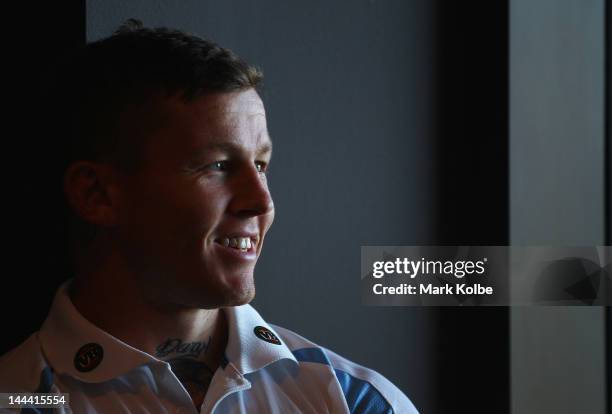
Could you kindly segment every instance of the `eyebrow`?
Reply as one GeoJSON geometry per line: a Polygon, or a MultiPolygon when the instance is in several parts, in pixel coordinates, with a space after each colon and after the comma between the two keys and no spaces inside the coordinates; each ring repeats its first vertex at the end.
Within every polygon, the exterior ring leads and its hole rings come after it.
{"type": "MultiPolygon", "coordinates": [[[[217,151],[231,153],[240,153],[242,148],[230,142],[213,142],[198,149],[194,151],[194,156],[199,157],[204,155],[210,152],[217,151]]],[[[271,155],[272,151],[272,143],[270,139],[268,139],[267,142],[259,147],[256,152],[257,156],[267,155],[271,155]]]]}

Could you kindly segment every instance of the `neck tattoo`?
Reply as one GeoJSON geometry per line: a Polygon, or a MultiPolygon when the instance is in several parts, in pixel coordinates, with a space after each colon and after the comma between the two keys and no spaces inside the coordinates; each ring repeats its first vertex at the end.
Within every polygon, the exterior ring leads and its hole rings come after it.
{"type": "Polygon", "coordinates": [[[156,357],[164,358],[171,354],[181,354],[186,357],[198,358],[202,352],[207,353],[209,345],[211,341],[211,337],[210,336],[208,342],[200,341],[202,342],[184,342],[178,338],[169,338],[156,347],[156,357]]]}

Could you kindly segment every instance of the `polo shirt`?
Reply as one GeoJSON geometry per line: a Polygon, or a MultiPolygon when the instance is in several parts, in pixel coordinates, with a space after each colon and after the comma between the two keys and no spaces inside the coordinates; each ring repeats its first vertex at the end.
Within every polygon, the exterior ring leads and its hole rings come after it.
{"type": "MultiPolygon", "coordinates": [[[[395,386],[379,373],[354,363],[286,329],[266,322],[250,304],[220,309],[226,313],[228,324],[228,341],[222,363],[215,372],[199,413],[264,413],[268,414],[293,413],[359,413],[412,414],[417,412],[410,400],[395,386]]],[[[22,413],[171,413],[198,414],[188,393],[172,371],[170,364],[125,343],[92,324],[77,311],[68,296],[69,279],[58,290],[47,318],[40,329],[19,346],[0,358],[0,392],[44,392],[69,394],[69,404],[60,409],[25,408],[22,413]]]]}

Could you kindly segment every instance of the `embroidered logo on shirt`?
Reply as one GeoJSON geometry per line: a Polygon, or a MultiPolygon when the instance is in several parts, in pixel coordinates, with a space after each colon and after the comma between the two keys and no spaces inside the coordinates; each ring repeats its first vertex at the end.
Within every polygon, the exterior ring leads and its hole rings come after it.
{"type": "Polygon", "coordinates": [[[88,372],[93,370],[99,365],[103,358],[104,353],[102,348],[99,344],[95,343],[88,343],[80,348],[77,352],[74,358],[74,365],[77,370],[81,372],[88,372]]]}
{"type": "Polygon", "coordinates": [[[254,328],[254,332],[257,337],[267,342],[278,345],[281,345],[281,342],[279,338],[271,331],[267,328],[262,326],[257,326],[254,328]]]}

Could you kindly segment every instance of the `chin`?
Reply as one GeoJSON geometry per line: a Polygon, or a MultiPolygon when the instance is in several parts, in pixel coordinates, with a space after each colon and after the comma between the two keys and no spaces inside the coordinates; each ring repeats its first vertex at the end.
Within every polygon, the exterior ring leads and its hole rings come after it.
{"type": "Polygon", "coordinates": [[[240,296],[233,299],[230,304],[224,305],[225,307],[240,306],[249,303],[254,299],[255,295],[255,291],[254,287],[251,291],[247,292],[245,292],[240,296]]]}
{"type": "Polygon", "coordinates": [[[238,306],[246,304],[250,302],[254,299],[255,295],[255,286],[252,277],[246,280],[242,279],[244,281],[237,284],[230,284],[226,292],[221,296],[225,296],[224,304],[219,305],[225,307],[238,306]]]}
{"type": "Polygon", "coordinates": [[[206,272],[196,271],[189,271],[175,277],[171,285],[165,284],[165,288],[160,289],[160,296],[165,295],[170,301],[184,306],[203,309],[214,309],[222,307],[230,307],[243,305],[252,301],[255,296],[255,290],[254,273],[252,269],[240,269],[236,271],[206,272]]]}
{"type": "Polygon", "coordinates": [[[202,309],[212,309],[224,307],[231,307],[244,305],[252,301],[255,296],[255,285],[252,276],[246,277],[235,278],[219,284],[215,286],[211,286],[201,287],[196,297],[193,297],[193,292],[198,291],[194,289],[191,292],[192,300],[188,301],[202,309]]]}
{"type": "Polygon", "coordinates": [[[183,306],[190,308],[207,309],[216,309],[226,307],[240,306],[251,302],[255,296],[255,290],[238,291],[233,290],[227,291],[221,291],[214,295],[209,291],[200,295],[194,296],[193,292],[187,295],[183,295],[182,299],[178,299],[174,300],[175,303],[179,303],[183,306]]]}

